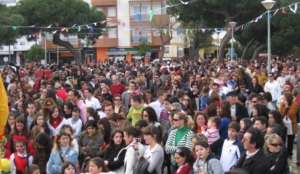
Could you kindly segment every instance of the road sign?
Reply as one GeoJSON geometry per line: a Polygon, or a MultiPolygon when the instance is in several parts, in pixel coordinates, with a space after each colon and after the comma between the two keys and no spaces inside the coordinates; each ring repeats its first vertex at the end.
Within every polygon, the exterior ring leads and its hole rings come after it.
{"type": "Polygon", "coordinates": [[[8,57],[4,57],[4,62],[7,62],[8,61],[8,57]]]}

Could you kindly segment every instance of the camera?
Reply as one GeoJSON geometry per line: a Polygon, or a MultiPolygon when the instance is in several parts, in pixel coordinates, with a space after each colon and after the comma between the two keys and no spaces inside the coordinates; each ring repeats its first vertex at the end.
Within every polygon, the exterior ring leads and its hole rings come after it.
{"type": "Polygon", "coordinates": [[[135,138],[136,142],[141,142],[141,138],[135,138]]]}

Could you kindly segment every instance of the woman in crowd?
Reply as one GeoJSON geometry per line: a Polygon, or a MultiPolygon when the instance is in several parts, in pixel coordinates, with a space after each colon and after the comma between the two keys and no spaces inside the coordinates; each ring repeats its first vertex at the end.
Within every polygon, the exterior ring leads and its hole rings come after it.
{"type": "Polygon", "coordinates": [[[89,163],[89,173],[86,174],[115,174],[115,172],[110,172],[104,160],[98,157],[94,157],[96,158],[91,159],[89,163]]]}
{"type": "Polygon", "coordinates": [[[258,79],[255,75],[253,78],[252,76],[252,83],[250,89],[251,93],[256,93],[257,94],[264,93],[264,91],[263,87],[259,84],[258,83],[258,79]]]}
{"type": "Polygon", "coordinates": [[[86,110],[86,114],[87,120],[95,120],[97,123],[99,119],[100,119],[98,115],[98,112],[92,107],[87,107],[86,110]]]}
{"type": "Polygon", "coordinates": [[[178,168],[175,172],[174,174],[189,174],[193,169],[193,162],[194,162],[192,154],[191,156],[191,151],[186,147],[178,147],[175,152],[174,154],[178,168]]]}
{"type": "Polygon", "coordinates": [[[188,95],[184,95],[184,98],[182,103],[184,107],[184,111],[185,111],[187,115],[193,116],[194,114],[194,109],[192,107],[192,103],[191,99],[188,95]]]}
{"type": "Polygon", "coordinates": [[[257,104],[253,106],[252,112],[250,117],[253,123],[255,122],[255,118],[259,116],[263,116],[267,118],[268,120],[268,114],[270,110],[264,105],[261,104],[257,104]]]}
{"type": "Polygon", "coordinates": [[[218,116],[218,111],[219,109],[217,105],[218,104],[212,103],[208,105],[206,111],[208,117],[213,117],[218,116]]]}
{"type": "Polygon", "coordinates": [[[51,151],[53,147],[53,143],[49,135],[45,133],[39,133],[35,138],[34,142],[35,146],[35,153],[33,157],[33,161],[32,163],[37,165],[39,167],[40,171],[41,174],[45,174],[47,173],[46,169],[47,163],[50,157],[51,151]]]}
{"type": "Polygon", "coordinates": [[[17,140],[21,140],[26,141],[26,135],[27,133],[25,125],[26,123],[24,117],[17,117],[16,120],[15,124],[10,136],[10,152],[13,153],[17,150],[14,147],[14,142],[17,140]]]}
{"type": "Polygon", "coordinates": [[[113,128],[117,128],[121,130],[122,131],[123,131],[128,127],[132,126],[130,122],[121,114],[114,113],[108,116],[107,117],[107,118],[109,122],[113,128]]]}
{"type": "Polygon", "coordinates": [[[30,130],[35,126],[42,126],[44,128],[44,132],[48,134],[49,136],[50,134],[50,130],[47,125],[47,123],[44,118],[44,115],[40,113],[36,113],[34,117],[34,119],[31,125],[30,130]]]}
{"type": "Polygon", "coordinates": [[[280,136],[276,134],[270,134],[272,135],[268,135],[265,141],[264,150],[265,153],[270,162],[270,174],[281,174],[286,173],[286,167],[289,167],[287,157],[288,159],[288,154],[286,154],[282,147],[283,142],[282,141],[280,136]]]}
{"type": "MultiPolygon", "coordinates": [[[[293,101],[293,96],[291,92],[284,92],[283,95],[283,100],[280,105],[279,110],[280,114],[282,115],[283,119],[290,119],[291,123],[291,130],[287,130],[287,146],[289,158],[291,159],[293,154],[292,152],[293,150],[293,146],[294,142],[295,134],[297,134],[297,115],[298,107],[297,103],[293,101]],[[285,117],[286,116],[288,117],[285,117]]],[[[287,129],[289,129],[288,127],[287,129]]]]}
{"type": "Polygon", "coordinates": [[[187,96],[190,98],[191,102],[191,108],[192,110],[196,110],[197,109],[196,102],[197,104],[196,99],[197,99],[199,94],[200,94],[200,90],[198,88],[198,83],[197,81],[193,81],[191,84],[190,88],[187,91],[187,96]]]}
{"type": "Polygon", "coordinates": [[[71,118],[72,116],[72,111],[75,106],[70,102],[65,102],[64,105],[63,109],[64,113],[64,118],[67,119],[71,118]]]}
{"type": "MultiPolygon", "coordinates": [[[[74,150],[75,148],[75,151],[79,153],[79,149],[78,142],[76,138],[75,139],[73,135],[72,138],[72,140],[71,145],[72,143],[74,150]]],[[[61,130],[69,131],[71,134],[72,136],[73,134],[73,130],[71,126],[67,124],[64,124],[61,128],[61,130]]]]}
{"type": "Polygon", "coordinates": [[[124,138],[124,134],[122,130],[116,129],[111,135],[111,139],[110,144],[108,144],[105,150],[104,156],[103,158],[105,161],[106,166],[107,166],[110,171],[115,171],[120,174],[124,172],[124,160],[126,152],[126,144],[124,138]]]}
{"type": "Polygon", "coordinates": [[[16,120],[16,117],[14,113],[12,112],[10,112],[8,116],[8,119],[6,125],[4,129],[5,135],[7,135],[7,136],[11,133],[14,128],[16,120]]]}
{"type": "Polygon", "coordinates": [[[287,128],[283,122],[282,117],[279,111],[275,110],[271,110],[269,113],[269,124],[273,124],[276,123],[280,125],[281,127],[281,134],[282,132],[281,137],[284,144],[286,141],[287,132],[287,128]]]}
{"type": "Polygon", "coordinates": [[[219,129],[219,133],[220,135],[223,139],[227,139],[228,137],[228,127],[231,121],[231,109],[230,111],[231,106],[229,102],[230,101],[224,100],[221,103],[221,107],[220,111],[221,121],[219,129]]]}
{"type": "Polygon", "coordinates": [[[48,121],[49,119],[48,114],[49,116],[50,106],[54,105],[57,106],[58,106],[52,98],[46,98],[44,101],[42,108],[43,112],[44,117],[45,115],[45,120],[48,121]]]}
{"type": "Polygon", "coordinates": [[[171,95],[175,96],[178,89],[180,89],[180,85],[181,85],[180,81],[176,80],[174,80],[172,90],[171,95]]]}
{"type": "Polygon", "coordinates": [[[194,125],[195,123],[193,131],[195,134],[200,133],[202,132],[201,127],[206,126],[207,124],[207,117],[205,113],[201,112],[199,112],[199,111],[195,113],[194,118],[194,125]]]}
{"type": "Polygon", "coordinates": [[[125,115],[127,115],[128,111],[128,109],[122,105],[122,96],[120,94],[116,94],[113,98],[114,112],[118,114],[123,113],[125,115]]]}
{"type": "MultiPolygon", "coordinates": [[[[163,162],[164,156],[164,151],[160,144],[161,140],[162,139],[160,130],[156,126],[150,125],[151,126],[147,126],[143,131],[144,138],[146,143],[146,144],[150,145],[145,148],[145,152],[143,156],[147,161],[149,164],[147,170],[147,172],[152,173],[158,173],[158,174],[162,173],[161,170],[163,162]]],[[[138,143],[135,139],[133,144],[135,149],[138,149],[138,143]]],[[[138,156],[138,154],[134,154],[136,155],[137,158],[138,156]]]]}
{"type": "Polygon", "coordinates": [[[142,118],[147,121],[149,125],[159,126],[160,124],[157,119],[157,116],[155,110],[151,107],[147,107],[143,109],[142,114],[142,118]]]}
{"type": "Polygon", "coordinates": [[[33,127],[30,133],[30,138],[28,144],[28,146],[29,154],[33,157],[35,153],[35,146],[34,141],[36,137],[39,133],[44,133],[44,128],[41,126],[37,126],[37,125],[33,127]]]}
{"type": "Polygon", "coordinates": [[[137,163],[138,159],[137,154],[138,154],[141,156],[143,156],[145,151],[144,146],[139,142],[135,139],[140,140],[141,135],[142,133],[140,128],[138,127],[129,127],[124,130],[124,139],[127,146],[126,148],[127,150],[125,156],[124,162],[125,174],[132,174],[133,172],[134,165],[137,163]],[[138,144],[138,148],[135,149],[133,145],[134,139],[136,144],[138,144]]]}
{"type": "Polygon", "coordinates": [[[95,120],[91,120],[87,122],[86,126],[86,130],[81,133],[78,139],[79,150],[79,154],[80,158],[79,159],[81,164],[84,162],[87,157],[91,157],[92,158],[97,156],[97,153],[104,142],[103,136],[101,132],[98,129],[97,123],[95,120]]]}
{"type": "Polygon", "coordinates": [[[189,129],[187,125],[188,121],[188,116],[185,114],[181,112],[176,112],[172,120],[173,120],[173,124],[176,128],[170,132],[165,146],[165,150],[167,154],[171,154],[171,172],[174,173],[177,169],[174,154],[177,148],[182,146],[190,148],[191,142],[191,136],[194,134],[192,130],[189,129]]]}
{"type": "Polygon", "coordinates": [[[49,117],[48,115],[49,121],[48,119],[47,124],[50,130],[50,137],[53,139],[59,131],[61,127],[65,124],[68,124],[66,119],[62,117],[62,116],[59,112],[58,106],[54,105],[51,105],[49,111],[49,117]]]}
{"type": "Polygon", "coordinates": [[[61,174],[61,167],[63,163],[68,161],[73,163],[73,166],[77,166],[76,165],[78,158],[78,154],[73,147],[71,143],[72,141],[72,136],[70,132],[63,130],[62,130],[58,132],[55,138],[54,145],[54,147],[51,153],[50,158],[47,164],[47,171],[52,174],[61,174]]]}
{"type": "Polygon", "coordinates": [[[112,101],[113,97],[110,93],[109,87],[106,85],[105,84],[102,88],[102,100],[104,101],[105,100],[109,100],[107,101],[114,102],[112,101]]]}

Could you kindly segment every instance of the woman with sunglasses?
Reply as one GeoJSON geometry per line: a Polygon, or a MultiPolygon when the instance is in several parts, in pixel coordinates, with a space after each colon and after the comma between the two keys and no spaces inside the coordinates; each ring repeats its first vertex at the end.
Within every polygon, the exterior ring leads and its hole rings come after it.
{"type": "Polygon", "coordinates": [[[191,156],[191,151],[186,147],[179,147],[175,152],[174,154],[177,166],[178,166],[178,168],[174,174],[189,174],[193,169],[193,162],[194,162],[192,154],[191,156]]]}
{"type": "Polygon", "coordinates": [[[182,146],[187,147],[190,149],[191,147],[191,138],[194,134],[192,130],[189,129],[187,125],[188,121],[188,116],[182,112],[176,112],[173,117],[172,122],[173,120],[173,124],[176,128],[170,132],[165,146],[165,150],[167,154],[171,154],[171,164],[170,169],[172,174],[173,173],[178,169],[176,165],[176,161],[174,155],[175,152],[177,148],[182,146]]]}
{"type": "Polygon", "coordinates": [[[265,146],[264,151],[271,165],[270,172],[272,174],[281,174],[286,172],[286,168],[288,164],[287,162],[288,153],[287,155],[282,147],[282,140],[280,136],[276,134],[270,134],[272,135],[268,135],[264,146],[265,146]]]}
{"type": "Polygon", "coordinates": [[[128,109],[122,105],[122,96],[120,94],[116,94],[116,96],[115,94],[113,98],[114,112],[118,114],[124,113],[122,114],[127,115],[128,111],[128,109]]]}
{"type": "Polygon", "coordinates": [[[187,115],[193,116],[194,114],[194,109],[192,107],[192,103],[191,99],[188,95],[184,95],[184,98],[182,103],[184,106],[184,111],[185,111],[187,115]]]}

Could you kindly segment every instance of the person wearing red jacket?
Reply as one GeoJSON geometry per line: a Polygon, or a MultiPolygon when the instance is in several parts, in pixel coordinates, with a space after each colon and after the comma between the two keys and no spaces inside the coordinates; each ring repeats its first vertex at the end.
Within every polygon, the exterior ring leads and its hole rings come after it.
{"type": "Polygon", "coordinates": [[[174,173],[175,174],[187,174],[191,171],[193,170],[193,162],[194,162],[192,154],[188,147],[178,147],[174,154],[174,155],[178,168],[174,173]]]}

